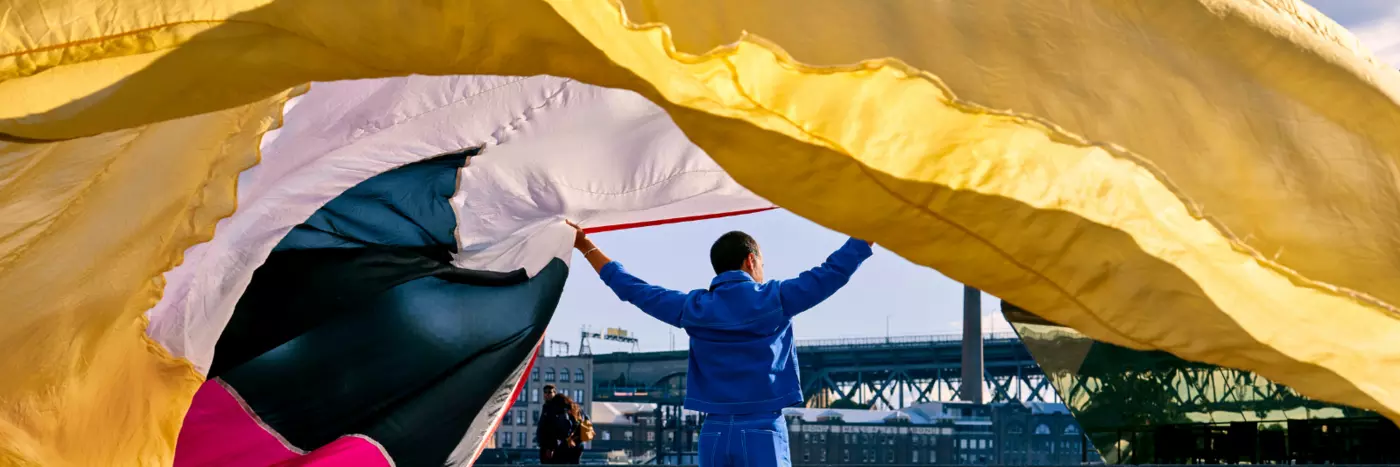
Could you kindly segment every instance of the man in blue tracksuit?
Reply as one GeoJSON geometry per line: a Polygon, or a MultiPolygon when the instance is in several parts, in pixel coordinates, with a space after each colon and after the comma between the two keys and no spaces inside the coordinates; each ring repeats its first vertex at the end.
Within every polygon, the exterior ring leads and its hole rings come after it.
{"type": "Polygon", "coordinates": [[[708,288],[685,293],[651,285],[625,271],[622,266],[602,253],[579,229],[574,244],[618,297],[665,323],[685,330],[690,338],[685,408],[707,414],[698,441],[699,464],[703,467],[739,465],[746,467],[791,466],[787,428],[780,409],[803,404],[791,319],[825,300],[846,284],[859,265],[872,254],[871,242],[850,239],[821,265],[789,280],[764,282],[762,257],[755,239],[741,232],[730,232],[720,237],[709,251],[716,275],[708,288]]]}

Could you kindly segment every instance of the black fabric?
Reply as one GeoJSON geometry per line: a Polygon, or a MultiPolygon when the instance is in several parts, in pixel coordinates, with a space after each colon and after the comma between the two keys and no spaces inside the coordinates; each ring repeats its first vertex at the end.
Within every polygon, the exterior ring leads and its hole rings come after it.
{"type": "Polygon", "coordinates": [[[441,465],[465,434],[473,418],[522,361],[530,356],[548,324],[567,276],[567,267],[556,259],[526,283],[501,287],[455,284],[432,276],[408,281],[342,310],[332,319],[231,370],[223,376],[263,421],[298,448],[313,450],[344,434],[365,433],[385,447],[398,466],[441,465]]]}
{"type": "Polygon", "coordinates": [[[284,238],[274,250],[325,248],[358,248],[368,244],[400,247],[431,247],[440,252],[450,252],[455,244],[456,216],[447,200],[456,192],[458,170],[480,149],[474,148],[403,166],[375,176],[351,188],[329,202],[284,238]]]}
{"type": "Polygon", "coordinates": [[[367,180],[328,203],[285,237],[255,274],[218,343],[209,376],[223,378],[268,426],[300,449],[313,450],[343,435],[364,434],[381,444],[399,466],[441,466],[492,395],[532,353],[557,305],[568,267],[557,258],[531,279],[521,270],[505,273],[464,270],[449,264],[455,243],[456,217],[447,201],[456,190],[457,172],[474,151],[465,151],[398,168],[367,180]]]}
{"type": "Polygon", "coordinates": [[[231,369],[281,345],[334,317],[356,310],[392,289],[426,277],[434,277],[450,283],[465,285],[500,286],[521,283],[528,279],[523,270],[505,274],[461,269],[411,249],[366,247],[354,249],[291,250],[273,253],[255,273],[249,287],[236,306],[235,312],[216,345],[215,356],[209,373],[209,377],[220,377],[231,369]]]}

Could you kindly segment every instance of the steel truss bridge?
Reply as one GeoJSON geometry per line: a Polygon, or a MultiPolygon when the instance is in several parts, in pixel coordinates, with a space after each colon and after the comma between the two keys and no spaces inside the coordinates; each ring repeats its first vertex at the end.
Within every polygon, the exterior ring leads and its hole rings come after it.
{"type": "Polygon", "coordinates": [[[1090,431],[1095,423],[1118,419],[1125,425],[1156,425],[1182,423],[1189,419],[1199,422],[1206,420],[1237,421],[1376,416],[1370,412],[1308,398],[1289,388],[1251,372],[1184,360],[1161,351],[1139,351],[1093,341],[1076,334],[1064,333],[1052,338],[1049,334],[1029,331],[1027,339],[1046,364],[1043,368],[1070,408],[1080,415],[1080,422],[1090,431]],[[1074,354],[1082,355],[1073,366],[1060,356],[1074,354]],[[1134,420],[1124,420],[1125,414],[1134,414],[1134,420]]]}
{"type": "MultiPolygon", "coordinates": [[[[807,407],[897,409],[928,402],[957,400],[961,390],[961,334],[797,341],[797,350],[807,407]]],[[[678,405],[683,400],[687,351],[594,354],[594,401],[639,402],[678,405]]],[[[990,402],[1019,401],[1059,402],[1055,391],[1031,355],[1014,333],[984,334],[984,392],[990,402]]]]}

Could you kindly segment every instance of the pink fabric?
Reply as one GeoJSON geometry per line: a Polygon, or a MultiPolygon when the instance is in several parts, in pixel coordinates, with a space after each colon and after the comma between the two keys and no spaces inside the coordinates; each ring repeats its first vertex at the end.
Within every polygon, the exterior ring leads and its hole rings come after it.
{"type": "Polygon", "coordinates": [[[291,459],[277,465],[281,467],[388,467],[392,465],[378,446],[363,437],[355,436],[349,436],[340,438],[306,455],[291,459]]]}
{"type": "Polygon", "coordinates": [[[343,437],[310,453],[302,454],[283,444],[281,440],[261,425],[243,405],[238,398],[217,381],[206,381],[195,395],[178,438],[174,467],[293,466],[318,467],[322,466],[387,467],[392,465],[377,445],[365,438],[356,436],[343,437]]]}

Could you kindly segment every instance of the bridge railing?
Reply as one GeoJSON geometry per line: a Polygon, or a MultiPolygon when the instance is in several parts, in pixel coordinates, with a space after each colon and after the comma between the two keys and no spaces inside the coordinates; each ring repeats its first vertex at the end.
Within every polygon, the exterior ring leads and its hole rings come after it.
{"type": "MultiPolygon", "coordinates": [[[[805,348],[869,347],[884,346],[915,346],[936,343],[961,341],[963,336],[959,333],[949,333],[950,334],[904,336],[826,339],[803,339],[795,341],[798,349],[805,348]]],[[[1012,332],[983,333],[983,341],[1006,340],[1019,340],[1018,334],[1012,332]]]]}

